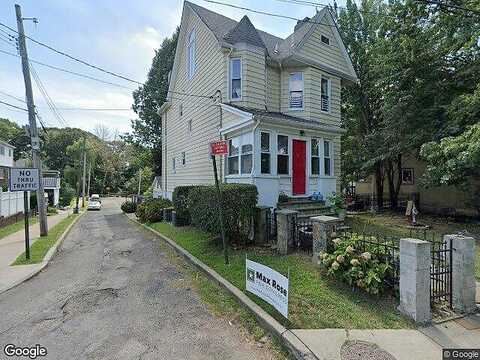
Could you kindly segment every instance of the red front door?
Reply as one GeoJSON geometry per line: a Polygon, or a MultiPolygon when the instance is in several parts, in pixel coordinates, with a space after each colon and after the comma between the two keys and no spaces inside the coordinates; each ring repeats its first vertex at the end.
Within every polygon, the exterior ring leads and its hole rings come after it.
{"type": "Polygon", "coordinates": [[[299,140],[293,140],[293,162],[292,166],[293,170],[292,179],[292,187],[293,195],[304,195],[306,192],[306,142],[299,140]]]}

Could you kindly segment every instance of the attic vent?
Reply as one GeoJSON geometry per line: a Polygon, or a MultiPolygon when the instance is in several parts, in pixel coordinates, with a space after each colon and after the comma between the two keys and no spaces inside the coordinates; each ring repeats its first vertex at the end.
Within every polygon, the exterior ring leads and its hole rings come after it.
{"type": "Polygon", "coordinates": [[[329,45],[330,43],[330,42],[329,38],[323,35],[321,35],[321,41],[325,44],[329,45]]]}

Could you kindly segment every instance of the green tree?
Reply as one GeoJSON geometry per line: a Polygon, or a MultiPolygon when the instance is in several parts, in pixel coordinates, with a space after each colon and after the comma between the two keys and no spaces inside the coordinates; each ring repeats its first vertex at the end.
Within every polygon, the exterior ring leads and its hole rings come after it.
{"type": "Polygon", "coordinates": [[[0,139],[14,146],[15,146],[14,153],[14,160],[17,160],[21,158],[28,158],[30,155],[31,146],[30,148],[30,140],[25,131],[17,124],[7,119],[0,118],[0,139]]]}
{"type": "Polygon", "coordinates": [[[131,143],[140,144],[150,149],[152,154],[154,170],[155,174],[161,175],[162,153],[161,149],[162,139],[161,117],[157,112],[165,101],[168,90],[169,75],[173,66],[178,36],[179,32],[179,27],[173,35],[164,39],[160,47],[156,52],[152,62],[151,68],[148,73],[147,80],[144,85],[140,86],[133,94],[134,101],[133,108],[139,119],[132,120],[132,133],[125,136],[125,139],[131,143]]]}

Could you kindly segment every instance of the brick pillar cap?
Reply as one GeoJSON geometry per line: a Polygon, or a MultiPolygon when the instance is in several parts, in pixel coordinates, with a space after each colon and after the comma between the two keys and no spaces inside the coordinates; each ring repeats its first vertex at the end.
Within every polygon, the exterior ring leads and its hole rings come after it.
{"type": "Polygon", "coordinates": [[[311,220],[315,222],[328,223],[334,223],[341,222],[343,221],[339,218],[330,216],[314,216],[316,217],[311,217],[311,220]]]}
{"type": "Polygon", "coordinates": [[[296,214],[299,212],[297,211],[287,209],[284,209],[276,211],[277,214],[290,215],[296,214]]]}

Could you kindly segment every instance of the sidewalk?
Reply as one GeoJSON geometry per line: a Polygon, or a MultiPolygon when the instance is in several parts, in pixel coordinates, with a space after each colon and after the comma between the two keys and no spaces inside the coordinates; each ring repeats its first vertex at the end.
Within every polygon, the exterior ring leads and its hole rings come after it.
{"type": "MultiPolygon", "coordinates": [[[[8,289],[13,285],[35,273],[41,266],[41,264],[10,266],[20,254],[25,251],[25,244],[24,229],[0,239],[0,293],[8,289]]],[[[48,225],[49,229],[68,216],[69,211],[59,211],[59,214],[53,215],[47,217],[48,225]]],[[[32,245],[40,236],[39,222],[35,224],[30,226],[30,245],[32,245]]]]}

